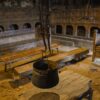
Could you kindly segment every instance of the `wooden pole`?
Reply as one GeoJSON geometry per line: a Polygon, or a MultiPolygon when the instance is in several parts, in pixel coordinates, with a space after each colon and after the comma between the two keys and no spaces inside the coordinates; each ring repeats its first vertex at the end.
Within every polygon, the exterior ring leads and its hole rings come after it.
{"type": "Polygon", "coordinates": [[[99,30],[94,30],[93,39],[93,53],[92,60],[94,63],[96,51],[96,35],[98,31],[99,30]]]}

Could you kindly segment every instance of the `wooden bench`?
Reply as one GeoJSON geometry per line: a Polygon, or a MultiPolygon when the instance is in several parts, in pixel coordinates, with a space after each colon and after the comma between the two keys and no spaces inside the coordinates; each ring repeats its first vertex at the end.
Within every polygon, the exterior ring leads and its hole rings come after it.
{"type": "Polygon", "coordinates": [[[74,60],[81,59],[86,56],[89,52],[89,50],[85,48],[77,48],[79,49],[72,50],[64,53],[60,53],[54,56],[48,58],[48,62],[50,63],[52,67],[55,66],[57,66],[58,62],[64,61],[62,60],[69,61],[74,60]]]}
{"type": "MultiPolygon", "coordinates": [[[[3,62],[5,65],[5,71],[7,71],[7,67],[9,67],[14,63],[18,62],[22,60],[31,58],[32,56],[33,60],[32,58],[31,61],[34,60],[36,60],[43,57],[44,56],[45,56],[47,55],[43,53],[45,52],[42,51],[44,51],[44,47],[35,47],[37,48],[32,48],[30,49],[17,52],[7,54],[7,55],[0,56],[0,62],[3,62]],[[39,55],[39,57],[36,57],[35,59],[35,55],[39,55]]],[[[51,48],[58,48],[58,45],[57,44],[53,44],[52,43],[51,48]]],[[[23,64],[26,63],[25,61],[23,64]]],[[[29,60],[27,61],[28,63],[29,61],[29,60]]],[[[21,62],[21,64],[22,64],[22,63],[21,62]]]]}

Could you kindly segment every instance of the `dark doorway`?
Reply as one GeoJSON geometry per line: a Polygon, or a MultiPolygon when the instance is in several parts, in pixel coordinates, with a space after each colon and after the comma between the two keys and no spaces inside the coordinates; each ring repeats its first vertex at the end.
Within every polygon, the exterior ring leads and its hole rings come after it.
{"type": "Polygon", "coordinates": [[[97,31],[100,32],[100,29],[97,27],[91,27],[90,32],[90,38],[93,38],[95,30],[99,30],[97,31]]]}
{"type": "Polygon", "coordinates": [[[60,25],[56,25],[56,33],[58,34],[62,34],[62,26],[60,25]]]}
{"type": "Polygon", "coordinates": [[[11,26],[10,24],[10,29],[13,30],[18,30],[19,28],[20,27],[16,24],[12,24],[11,26]]]}
{"type": "Polygon", "coordinates": [[[31,29],[32,28],[30,23],[26,23],[23,25],[24,29],[31,29]]]}
{"type": "Polygon", "coordinates": [[[0,32],[4,32],[4,28],[1,24],[0,27],[0,32]]]}
{"type": "Polygon", "coordinates": [[[77,35],[83,37],[87,36],[86,35],[86,30],[84,26],[78,26],[77,31],[77,35]]]}
{"type": "Polygon", "coordinates": [[[38,22],[35,24],[35,28],[36,28],[42,25],[40,22],[38,22]]]}
{"type": "Polygon", "coordinates": [[[67,25],[69,26],[66,26],[66,34],[69,35],[73,35],[73,27],[71,25],[67,25]]]}

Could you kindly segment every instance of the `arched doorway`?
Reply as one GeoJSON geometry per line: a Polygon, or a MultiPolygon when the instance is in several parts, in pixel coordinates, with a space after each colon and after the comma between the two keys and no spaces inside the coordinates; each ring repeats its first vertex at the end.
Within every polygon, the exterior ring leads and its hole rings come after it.
{"type": "Polygon", "coordinates": [[[35,24],[35,28],[40,27],[42,24],[39,22],[38,22],[35,24]]]}
{"type": "Polygon", "coordinates": [[[100,32],[100,29],[97,27],[91,27],[90,32],[90,38],[93,38],[95,30],[99,30],[97,31],[100,32]]]}
{"type": "Polygon", "coordinates": [[[30,23],[26,23],[23,25],[24,29],[31,29],[32,27],[30,23]]]}
{"type": "Polygon", "coordinates": [[[0,32],[3,32],[4,30],[4,28],[1,24],[0,26],[0,32]]]}
{"type": "Polygon", "coordinates": [[[19,28],[20,27],[16,24],[12,24],[11,26],[10,24],[10,30],[18,30],[19,28]]]}
{"type": "Polygon", "coordinates": [[[78,26],[77,29],[77,36],[85,37],[86,35],[86,30],[84,26],[78,26]]]}
{"type": "Polygon", "coordinates": [[[67,25],[66,28],[66,35],[73,35],[73,27],[71,25],[67,25]]]}
{"type": "Polygon", "coordinates": [[[58,34],[62,34],[62,26],[60,25],[56,25],[56,33],[58,34]]]}

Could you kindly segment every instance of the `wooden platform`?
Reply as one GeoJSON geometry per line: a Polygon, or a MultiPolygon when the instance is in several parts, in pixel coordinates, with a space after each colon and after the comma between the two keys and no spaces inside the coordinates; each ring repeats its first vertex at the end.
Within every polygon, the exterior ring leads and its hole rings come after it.
{"type": "Polygon", "coordinates": [[[59,75],[60,80],[59,81],[58,85],[55,86],[55,87],[48,89],[42,89],[38,88],[33,85],[31,90],[25,92],[19,99],[20,100],[75,100],[71,98],[73,98],[78,97],[83,94],[83,93],[89,89],[89,85],[90,79],[79,74],[75,73],[71,71],[63,71],[65,72],[61,72],[59,75]]]}

